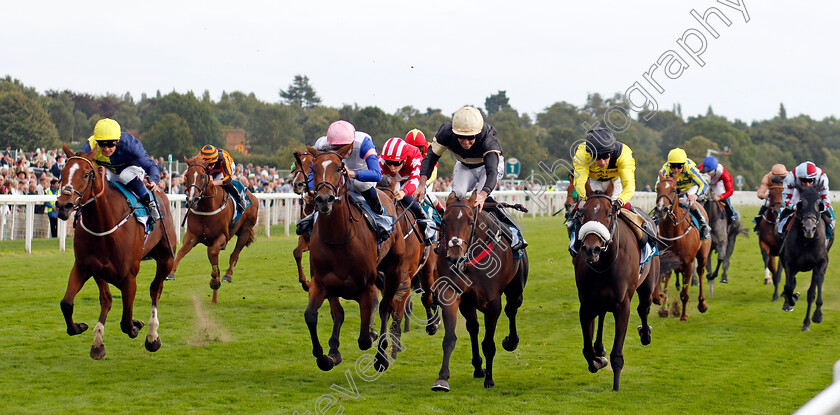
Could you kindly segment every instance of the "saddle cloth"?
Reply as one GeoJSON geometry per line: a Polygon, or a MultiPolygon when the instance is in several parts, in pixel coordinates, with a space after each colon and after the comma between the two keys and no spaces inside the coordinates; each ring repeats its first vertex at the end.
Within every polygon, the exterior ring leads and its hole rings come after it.
{"type": "MultiPolygon", "coordinates": [[[[154,229],[154,223],[150,219],[149,213],[144,205],[140,203],[136,195],[121,183],[113,181],[108,182],[124,195],[128,203],[134,209],[133,214],[136,220],[140,223],[144,225],[146,234],[150,232],[154,229]]],[[[159,207],[158,200],[154,193],[151,193],[159,207]]]]}
{"type": "MultiPolygon", "coordinates": [[[[247,195],[247,189],[242,183],[237,180],[232,180],[232,183],[236,189],[239,194],[240,198],[245,201],[245,210],[253,204],[250,199],[247,195]]],[[[231,224],[236,223],[241,217],[244,211],[240,211],[238,205],[235,203],[233,203],[235,207],[235,213],[232,219],[231,224]]]]}

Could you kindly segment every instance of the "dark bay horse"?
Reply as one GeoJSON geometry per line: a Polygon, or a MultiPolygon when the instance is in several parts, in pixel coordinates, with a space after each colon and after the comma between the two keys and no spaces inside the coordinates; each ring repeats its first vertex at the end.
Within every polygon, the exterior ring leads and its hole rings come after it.
{"type": "MultiPolygon", "coordinates": [[[[307,149],[313,156],[312,168],[315,194],[315,203],[319,216],[314,225],[309,243],[310,253],[310,274],[309,301],[304,316],[309,329],[312,343],[312,353],[320,369],[327,371],[342,361],[339,349],[339,333],[344,320],[344,310],[338,302],[339,297],[357,301],[360,307],[361,329],[358,341],[360,349],[368,350],[378,336],[371,330],[372,313],[375,308],[377,291],[376,283],[378,272],[383,274],[383,297],[379,306],[382,337],[379,341],[374,367],[380,371],[386,370],[391,360],[386,353],[388,345],[386,325],[391,312],[401,319],[403,310],[393,308],[395,297],[398,302],[407,300],[412,270],[402,261],[405,251],[405,242],[400,236],[402,232],[398,221],[390,236],[378,246],[376,235],[368,226],[360,211],[351,205],[348,194],[351,179],[343,161],[352,151],[353,145],[349,144],[335,151],[318,151],[312,148],[307,149]],[[329,342],[330,349],[328,355],[324,355],[317,333],[318,310],[326,298],[330,300],[333,322],[333,330],[329,342]]],[[[379,197],[388,214],[396,217],[394,202],[379,190],[379,197]]],[[[395,348],[400,345],[395,341],[395,348]]]]}
{"type": "MultiPolygon", "coordinates": [[[[305,152],[295,151],[295,170],[292,172],[293,176],[293,191],[297,194],[304,195],[308,189],[308,179],[313,158],[312,154],[305,152]]],[[[298,245],[293,251],[293,255],[295,259],[298,271],[299,280],[304,291],[309,291],[309,284],[304,273],[302,265],[302,259],[303,253],[309,251],[309,246],[310,234],[304,233],[298,237],[298,245]]],[[[299,218],[302,219],[314,212],[314,203],[305,203],[301,197],[299,218]]]]}
{"type": "Polygon", "coordinates": [[[508,242],[502,238],[497,239],[497,221],[484,211],[477,213],[474,205],[476,194],[468,199],[459,197],[454,192],[449,195],[446,205],[438,248],[438,278],[433,287],[438,302],[441,309],[445,332],[443,340],[443,360],[438,379],[432,387],[433,391],[449,391],[449,361],[456,342],[457,310],[464,316],[471,341],[474,378],[484,378],[484,388],[491,388],[495,385],[492,373],[493,361],[496,350],[494,338],[496,327],[502,309],[501,294],[505,293],[506,303],[504,310],[509,320],[509,334],[502,342],[503,348],[508,351],[516,350],[519,342],[515,317],[523,299],[523,293],[528,273],[528,261],[527,252],[521,260],[514,258],[508,242]],[[477,309],[484,313],[485,333],[481,346],[486,362],[486,370],[482,368],[482,360],[479,350],[477,309]]]}
{"type": "Polygon", "coordinates": [[[136,290],[136,279],[142,259],[153,258],[157,263],[156,273],[150,287],[152,306],[145,346],[151,352],[157,351],[162,344],[158,332],[159,323],[157,305],[163,289],[163,281],[173,268],[176,236],[168,199],[164,193],[159,190],[155,192],[162,220],[156,224],[153,231],[146,236],[144,226],[132,218],[134,208],[127,203],[124,195],[113,186],[106,183],[104,168],[95,166],[94,152],[74,155],[64,144],[64,151],[68,158],[61,175],[61,192],[56,203],[58,217],[66,221],[73,211],[77,211],[77,226],[74,238],[75,262],[71,270],[65,295],[61,302],[61,309],[65,319],[68,335],[77,335],[87,330],[88,324],[73,322],[74,298],[89,278],[93,277],[99,289],[100,315],[94,330],[94,340],[89,355],[95,359],[102,359],[106,354],[103,341],[106,318],[112,304],[112,297],[108,283],[121,290],[123,310],[120,328],[133,339],[137,336],[144,323],[133,319],[133,307],[136,290]]]}
{"type": "MultiPolygon", "coordinates": [[[[659,238],[669,243],[668,250],[678,256],[681,262],[681,267],[674,271],[678,278],[681,273],[683,278],[680,296],[682,303],[682,312],[680,318],[683,322],[687,320],[686,308],[689,298],[688,290],[690,280],[694,270],[694,260],[697,259],[697,269],[699,280],[698,310],[702,313],[706,312],[708,308],[703,291],[703,277],[710,250],[710,243],[700,239],[699,230],[692,223],[688,209],[678,203],[680,195],[676,181],[660,174],[657,189],[656,205],[654,211],[659,223],[659,238]]],[[[667,290],[671,272],[666,272],[665,276],[664,293],[660,297],[664,311],[667,306],[667,290]]]]}
{"type": "Polygon", "coordinates": [[[707,279],[709,284],[710,298],[712,295],[714,281],[722,270],[720,283],[728,283],[728,271],[732,254],[734,250],[735,241],[738,234],[747,235],[747,230],[741,228],[740,223],[741,218],[740,213],[736,211],[737,220],[731,221],[726,213],[721,201],[716,201],[711,195],[711,189],[709,195],[703,199],[703,205],[708,215],[709,220],[711,244],[710,251],[713,250],[717,252],[717,265],[713,271],[711,258],[706,264],[707,279]]]}
{"type": "Polygon", "coordinates": [[[618,218],[609,196],[612,192],[612,183],[605,192],[593,192],[587,183],[587,197],[581,208],[582,224],[579,233],[582,242],[581,247],[574,259],[576,284],[580,301],[579,317],[583,335],[583,354],[588,364],[590,372],[594,373],[608,365],[602,338],[604,319],[607,312],[612,313],[615,320],[615,337],[610,356],[613,372],[613,390],[619,391],[620,374],[624,364],[623,347],[631,311],[631,303],[634,293],[639,293],[639,304],[637,310],[642,322],[638,329],[642,345],[648,345],[651,341],[651,328],[648,324],[648,317],[653,298],[653,294],[659,282],[660,270],[660,258],[656,255],[640,270],[640,246],[634,231],[625,221],[618,218]],[[598,320],[597,336],[593,347],[594,323],[597,316],[598,320]]]}
{"type": "Polygon", "coordinates": [[[188,167],[184,174],[187,212],[186,218],[187,226],[183,244],[177,255],[172,273],[174,274],[182,258],[199,243],[207,245],[207,255],[211,265],[211,274],[210,287],[213,291],[211,303],[217,303],[217,295],[222,281],[231,282],[234,267],[238,261],[241,250],[255,240],[254,227],[257,221],[259,206],[259,202],[250,191],[246,191],[246,196],[252,203],[235,223],[231,224],[236,209],[234,199],[220,186],[214,185],[208,169],[208,162],[199,155],[189,159],[185,158],[188,167]],[[229,259],[229,267],[221,279],[218,262],[219,254],[235,235],[238,240],[229,259]]]}
{"type": "Polygon", "coordinates": [[[778,223],[778,214],[783,202],[783,176],[776,176],[771,178],[771,184],[769,187],[769,196],[767,202],[767,208],[759,219],[758,228],[759,245],[764,263],[764,269],[765,273],[764,284],[768,284],[772,281],[774,285],[774,293],[771,301],[777,301],[779,297],[779,285],[781,278],[782,267],[777,261],[781,244],[781,240],[777,231],[778,223]]]}
{"type": "Polygon", "coordinates": [[[784,299],[783,311],[792,311],[800,293],[794,293],[797,272],[812,271],[811,282],[807,295],[808,304],[804,321],[802,331],[810,331],[810,322],[821,323],[823,319],[821,309],[822,303],[822,287],[829,259],[828,252],[833,241],[833,237],[827,242],[826,237],[826,225],[822,218],[822,214],[825,207],[819,195],[820,188],[813,186],[797,186],[800,193],[800,199],[796,206],[796,210],[791,219],[790,229],[784,238],[780,252],[780,259],[786,275],[786,281],[782,295],[784,299]],[[811,318],[811,308],[816,298],[816,307],[811,318]]]}

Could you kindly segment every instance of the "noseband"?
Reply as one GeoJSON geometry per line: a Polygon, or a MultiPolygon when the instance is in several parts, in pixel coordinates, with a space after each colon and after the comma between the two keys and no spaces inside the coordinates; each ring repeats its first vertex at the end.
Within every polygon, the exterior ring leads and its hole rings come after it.
{"type": "MultiPolygon", "coordinates": [[[[210,182],[210,174],[209,169],[207,166],[199,164],[189,164],[188,169],[193,167],[197,167],[201,168],[205,171],[202,176],[203,180],[203,185],[200,189],[193,181],[193,184],[188,185],[184,190],[185,194],[189,195],[189,189],[194,188],[198,190],[198,201],[213,196],[205,195],[204,193],[207,187],[210,182]]],[[[187,175],[185,173],[185,184],[187,175]]]]}
{"type": "MultiPolygon", "coordinates": [[[[468,252],[475,235],[475,231],[478,219],[478,215],[474,207],[470,206],[462,202],[460,203],[453,203],[446,206],[447,210],[451,207],[455,208],[468,209],[473,215],[473,220],[471,224],[471,230],[469,240],[467,242],[465,249],[465,254],[468,252]]],[[[462,245],[464,241],[458,237],[458,242],[454,242],[455,237],[451,238],[453,239],[446,242],[448,247],[452,247],[456,245],[462,245]]],[[[440,241],[445,241],[444,231],[445,227],[445,222],[443,222],[440,227],[441,234],[440,237],[440,241]]]]}
{"type": "MultiPolygon", "coordinates": [[[[336,152],[332,151],[323,151],[313,157],[313,165],[318,158],[319,157],[329,155],[334,155],[338,157],[341,162],[341,166],[339,169],[339,173],[341,176],[342,181],[337,185],[329,181],[325,180],[315,183],[314,190],[316,193],[325,187],[336,197],[336,200],[341,200],[348,190],[348,186],[345,185],[349,179],[346,167],[342,156],[336,152]]],[[[315,179],[313,176],[313,182],[315,179]]]]}

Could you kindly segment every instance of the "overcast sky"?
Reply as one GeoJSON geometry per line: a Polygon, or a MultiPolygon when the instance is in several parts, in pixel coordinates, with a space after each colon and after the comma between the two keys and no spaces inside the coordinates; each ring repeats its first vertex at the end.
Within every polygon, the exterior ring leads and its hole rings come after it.
{"type": "MultiPolygon", "coordinates": [[[[783,101],[789,116],[804,113],[818,119],[840,113],[838,2],[824,1],[743,0],[750,22],[740,11],[712,0],[558,1],[370,1],[366,0],[320,1],[160,1],[122,2],[4,1],[0,15],[0,77],[8,74],[41,92],[51,89],[101,94],[149,94],[208,90],[215,101],[223,91],[253,92],[262,101],[279,102],[278,90],[286,88],[297,73],[307,75],[326,105],[336,107],[346,104],[377,106],[390,113],[405,105],[438,108],[448,115],[465,103],[483,107],[486,96],[505,89],[514,109],[534,115],[559,100],[582,106],[589,92],[612,96],[639,81],[665,110],[680,102],[685,116],[704,113],[710,104],[718,114],[747,121],[772,118],[783,101]],[[642,76],[669,49],[681,54],[689,65],[677,80],[654,74],[665,92],[659,94],[642,76]],[[676,42],[688,29],[698,29],[707,40],[701,68],[676,42]],[[701,14],[716,6],[732,23],[728,27],[715,17],[709,19],[720,38],[714,39],[689,12],[693,9],[701,14]]],[[[699,47],[696,37],[687,46],[699,47]]]]}

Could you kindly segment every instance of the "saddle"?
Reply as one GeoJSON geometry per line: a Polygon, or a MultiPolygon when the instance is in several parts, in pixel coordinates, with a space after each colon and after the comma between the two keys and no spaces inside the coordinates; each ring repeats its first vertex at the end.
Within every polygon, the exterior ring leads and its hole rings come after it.
{"type": "Polygon", "coordinates": [[[362,195],[354,192],[348,192],[349,200],[360,210],[369,226],[377,235],[377,239],[379,243],[385,241],[390,235],[394,228],[395,217],[387,214],[381,215],[375,214],[362,195]]]}
{"type": "Polygon", "coordinates": [[[652,224],[643,216],[629,209],[621,208],[618,216],[626,222],[633,231],[636,236],[640,246],[643,246],[649,242],[649,234],[656,235],[656,232],[652,224]],[[648,230],[647,234],[644,230],[648,230]]]}
{"type": "MultiPolygon", "coordinates": [[[[154,228],[154,222],[150,220],[150,216],[145,206],[141,203],[139,201],[136,195],[124,185],[121,183],[113,181],[106,181],[109,183],[123,194],[128,202],[129,206],[133,208],[133,215],[137,221],[145,226],[145,231],[148,235],[154,228]]],[[[158,205],[160,205],[156,195],[150,191],[150,193],[158,205]]]]}

